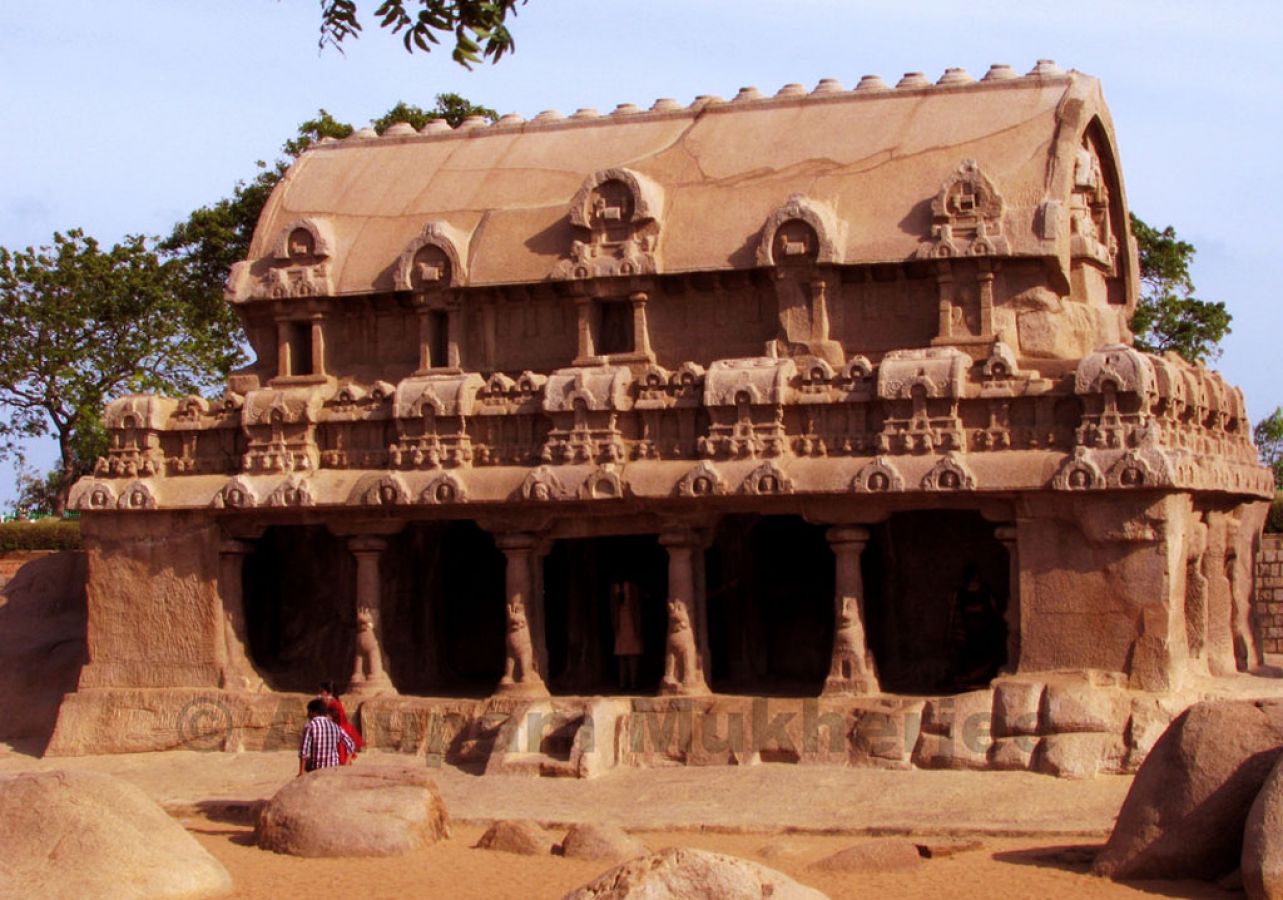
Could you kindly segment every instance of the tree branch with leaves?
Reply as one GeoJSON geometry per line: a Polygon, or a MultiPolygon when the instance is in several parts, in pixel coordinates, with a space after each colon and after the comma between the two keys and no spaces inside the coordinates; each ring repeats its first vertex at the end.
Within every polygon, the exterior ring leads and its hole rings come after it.
{"type": "MultiPolygon", "coordinates": [[[[427,53],[445,37],[453,38],[452,60],[467,68],[486,59],[497,62],[506,54],[515,51],[515,43],[507,27],[508,16],[515,17],[518,0],[383,0],[372,13],[379,19],[379,27],[401,36],[405,50],[409,53],[420,51],[427,53]]],[[[321,0],[320,49],[329,46],[341,51],[344,40],[358,38],[362,29],[356,0],[321,0]]]]}

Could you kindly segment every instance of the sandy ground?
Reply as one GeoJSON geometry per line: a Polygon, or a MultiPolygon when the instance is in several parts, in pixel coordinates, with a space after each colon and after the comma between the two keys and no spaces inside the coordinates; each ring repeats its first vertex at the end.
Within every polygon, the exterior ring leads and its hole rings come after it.
{"type": "MultiPolygon", "coordinates": [[[[487,823],[496,818],[532,818],[546,825],[550,847],[573,821],[610,821],[628,828],[654,850],[670,846],[698,847],[763,862],[835,897],[1041,898],[1046,897],[1228,897],[1215,886],[1190,881],[1119,885],[1085,874],[1093,849],[1105,839],[1131,778],[1114,776],[1074,782],[1026,773],[895,771],[799,767],[789,765],[623,770],[592,780],[472,775],[447,766],[434,772],[455,824],[450,840],[402,858],[303,860],[259,850],[252,843],[252,809],[294,775],[293,753],[164,753],[43,759],[0,750],[0,772],[70,768],[109,772],[139,785],[181,821],[232,872],[241,898],[284,898],[313,896],[499,898],[557,898],[610,866],[553,856],[525,857],[472,848],[487,823]],[[814,861],[876,834],[906,834],[920,844],[967,844],[971,848],[928,860],[912,873],[836,874],[807,868],[814,861]]],[[[358,765],[416,761],[400,754],[364,754],[358,765]]]]}

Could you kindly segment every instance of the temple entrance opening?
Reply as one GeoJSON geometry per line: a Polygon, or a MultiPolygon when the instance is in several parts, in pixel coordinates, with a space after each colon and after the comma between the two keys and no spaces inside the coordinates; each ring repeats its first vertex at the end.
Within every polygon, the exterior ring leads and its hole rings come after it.
{"type": "Polygon", "coordinates": [[[1006,550],[995,536],[995,525],[972,510],[927,510],[895,513],[885,522],[871,527],[871,540],[863,555],[866,624],[869,642],[883,691],[911,694],[953,692],[986,685],[1006,662],[1007,627],[1005,617],[1009,593],[1009,564],[1006,550]]]}
{"type": "Polygon", "coordinates": [[[332,679],[342,683],[352,666],[355,613],[353,602],[357,565],[343,542],[323,526],[274,526],[267,528],[243,563],[243,592],[249,655],[273,690],[314,693],[321,680],[332,679]]]}
{"type": "Polygon", "coordinates": [[[383,559],[383,637],[387,669],[401,693],[424,695],[489,696],[505,670],[503,636],[506,626],[504,573],[505,560],[492,535],[470,521],[413,523],[389,540],[383,559]]]}
{"type": "Polygon", "coordinates": [[[570,695],[601,694],[654,694],[663,673],[667,612],[667,555],[655,534],[557,540],[544,561],[545,636],[548,657],[549,689],[553,694],[570,695]]]}
{"type": "Polygon", "coordinates": [[[796,516],[728,515],[721,519],[706,558],[709,644],[712,666],[712,689],[717,692],[761,695],[818,696],[829,672],[834,636],[834,556],[825,537],[825,526],[813,525],[796,516]]]}

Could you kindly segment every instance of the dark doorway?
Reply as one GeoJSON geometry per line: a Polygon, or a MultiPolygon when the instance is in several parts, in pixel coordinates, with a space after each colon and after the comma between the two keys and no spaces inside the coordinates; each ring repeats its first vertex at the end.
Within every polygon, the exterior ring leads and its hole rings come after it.
{"type": "Polygon", "coordinates": [[[243,563],[243,590],[249,655],[274,690],[313,693],[322,680],[331,679],[343,684],[350,674],[353,662],[355,625],[355,560],[343,541],[321,526],[274,526],[267,529],[243,563]]]}
{"type": "Polygon", "coordinates": [[[883,691],[913,694],[960,691],[987,683],[1004,663],[1006,642],[1005,609],[1009,594],[1007,553],[994,535],[995,525],[974,511],[928,510],[893,514],[885,523],[875,526],[862,558],[866,600],[865,611],[868,636],[883,691]],[[972,591],[972,612],[952,611],[950,598],[963,586],[967,565],[975,565],[979,587],[989,601],[972,591]],[[979,609],[991,600],[991,613],[979,609]]]}
{"type": "Polygon", "coordinates": [[[830,666],[834,628],[834,557],[825,537],[825,527],[806,523],[800,516],[724,516],[707,555],[707,601],[713,689],[720,692],[762,695],[812,696],[819,695],[830,666]]]}
{"type": "Polygon", "coordinates": [[[505,559],[491,535],[470,521],[413,523],[391,539],[382,561],[384,592],[384,641],[389,673],[400,692],[421,695],[487,696],[493,692],[503,672],[506,623],[505,594],[505,559]]]}
{"type": "Polygon", "coordinates": [[[557,541],[544,562],[545,634],[548,653],[549,688],[554,695],[621,694],[619,662],[615,654],[617,610],[612,609],[615,585],[631,585],[635,600],[642,652],[638,661],[636,684],[628,693],[652,694],[657,690],[663,669],[667,622],[667,555],[654,534],[557,541]]]}

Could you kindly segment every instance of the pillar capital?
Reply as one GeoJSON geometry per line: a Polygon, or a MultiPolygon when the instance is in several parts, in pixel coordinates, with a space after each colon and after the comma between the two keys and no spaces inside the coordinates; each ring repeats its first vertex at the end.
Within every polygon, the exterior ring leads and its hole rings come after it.
{"type": "Polygon", "coordinates": [[[505,552],[512,551],[530,551],[539,546],[540,542],[538,536],[529,532],[503,532],[495,535],[495,541],[497,548],[505,552]]]}
{"type": "Polygon", "coordinates": [[[348,538],[347,544],[350,551],[356,554],[367,553],[378,553],[386,549],[388,543],[386,538],[370,535],[361,535],[348,538]]]}
{"type": "Polygon", "coordinates": [[[827,541],[832,544],[866,544],[870,538],[870,533],[868,529],[860,526],[841,525],[829,528],[825,535],[827,541]]]}

